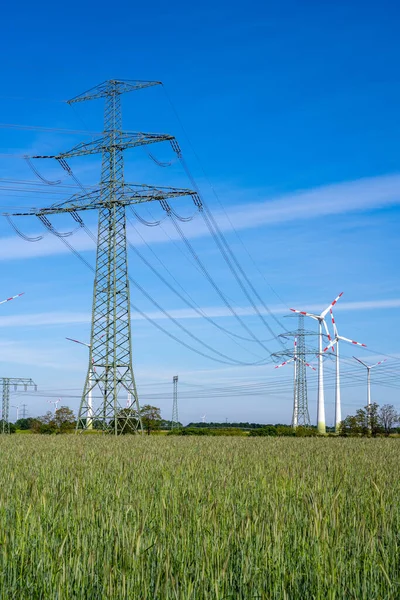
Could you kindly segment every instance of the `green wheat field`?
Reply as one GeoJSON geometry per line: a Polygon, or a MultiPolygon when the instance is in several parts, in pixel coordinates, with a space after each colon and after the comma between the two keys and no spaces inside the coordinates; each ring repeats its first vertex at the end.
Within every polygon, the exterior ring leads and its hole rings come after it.
{"type": "Polygon", "coordinates": [[[0,437],[0,599],[94,599],[170,600],[275,599],[367,600],[400,598],[400,516],[399,439],[194,438],[126,436],[122,438],[95,436],[11,436],[0,437]]]}

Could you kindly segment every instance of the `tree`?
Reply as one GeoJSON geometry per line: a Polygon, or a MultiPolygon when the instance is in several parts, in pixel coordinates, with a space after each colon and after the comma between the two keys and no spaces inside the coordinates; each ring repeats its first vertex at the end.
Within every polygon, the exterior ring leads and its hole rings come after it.
{"type": "Polygon", "coordinates": [[[361,433],[361,429],[358,420],[356,416],[349,415],[340,423],[339,430],[340,435],[344,437],[360,435],[361,433]]]}
{"type": "Polygon", "coordinates": [[[148,435],[150,435],[151,431],[157,430],[160,428],[161,420],[160,408],[153,406],[147,404],[142,406],[140,412],[144,429],[147,431],[148,435]]]}
{"type": "Polygon", "coordinates": [[[382,429],[379,416],[379,405],[375,402],[369,405],[365,406],[365,411],[367,415],[367,418],[369,430],[372,436],[375,437],[382,432],[382,429]]]}
{"type": "Polygon", "coordinates": [[[393,405],[385,404],[380,408],[379,412],[379,416],[380,424],[386,436],[389,436],[390,433],[395,424],[400,422],[400,415],[396,411],[393,405]]]}
{"type": "Polygon", "coordinates": [[[376,437],[383,430],[382,423],[381,414],[377,403],[373,403],[366,406],[362,409],[358,409],[355,415],[350,415],[340,423],[340,435],[345,436],[363,435],[364,436],[372,435],[372,437],[376,437]]]}
{"type": "Polygon", "coordinates": [[[49,411],[44,415],[32,420],[31,428],[37,433],[46,434],[61,433],[65,433],[73,431],[76,425],[75,417],[73,412],[69,407],[63,406],[56,410],[54,414],[49,411]]]}
{"type": "Polygon", "coordinates": [[[73,412],[70,408],[66,406],[62,406],[56,410],[54,416],[53,420],[57,429],[59,433],[65,433],[74,430],[76,426],[76,420],[73,412]]]}
{"type": "Polygon", "coordinates": [[[30,417],[26,418],[21,418],[16,421],[15,425],[17,429],[22,430],[28,430],[32,428],[32,424],[35,420],[34,418],[30,417]]]}
{"type": "Polygon", "coordinates": [[[249,437],[268,436],[276,436],[277,434],[277,429],[275,426],[271,425],[267,425],[264,427],[250,430],[249,437]]]}

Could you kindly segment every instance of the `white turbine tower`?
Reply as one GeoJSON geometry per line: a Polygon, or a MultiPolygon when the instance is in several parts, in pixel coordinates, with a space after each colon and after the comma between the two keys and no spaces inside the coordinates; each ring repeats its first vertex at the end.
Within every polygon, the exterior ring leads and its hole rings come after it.
{"type": "MultiPolygon", "coordinates": [[[[92,394],[92,390],[94,386],[92,384],[92,373],[96,371],[95,367],[93,363],[93,358],[92,360],[92,368],[89,373],[88,388],[88,405],[87,416],[88,414],[87,421],[87,429],[92,429],[93,427],[92,417],[93,415],[92,394]]],[[[72,338],[66,337],[66,339],[73,342],[84,346],[90,349],[91,345],[89,344],[72,338]]]]}
{"type": "Polygon", "coordinates": [[[335,430],[338,434],[339,430],[339,426],[342,419],[341,416],[341,403],[340,380],[340,371],[339,340],[363,347],[366,347],[366,345],[344,337],[339,335],[335,320],[333,314],[332,309],[330,309],[331,316],[333,329],[334,333],[334,337],[330,344],[324,349],[324,352],[330,348],[335,351],[334,347],[336,344],[336,381],[335,404],[335,430]]]}
{"type": "Polygon", "coordinates": [[[294,339],[294,346],[293,357],[277,366],[276,364],[275,368],[280,368],[292,362],[294,363],[294,391],[293,410],[292,425],[294,429],[298,427],[298,391],[296,385],[297,365],[297,361],[301,361],[307,366],[315,371],[317,370],[304,360],[297,356],[297,336],[294,339]]]}
{"type": "Polygon", "coordinates": [[[20,408],[19,404],[17,405],[12,405],[12,407],[16,409],[16,421],[20,420],[19,419],[19,408],[20,408]]]}
{"type": "Polygon", "coordinates": [[[61,398],[58,398],[58,399],[54,401],[50,400],[47,402],[49,403],[53,405],[54,405],[54,416],[55,416],[57,409],[58,405],[61,401],[61,398]]]}
{"type": "Polygon", "coordinates": [[[289,309],[293,312],[307,316],[317,321],[319,325],[319,340],[318,363],[318,389],[317,412],[317,422],[318,432],[322,434],[326,434],[325,410],[324,393],[323,370],[323,357],[322,340],[323,332],[322,327],[324,326],[329,342],[332,340],[325,322],[325,318],[329,311],[337,302],[343,294],[342,291],[335,299],[320,315],[318,315],[294,309],[289,309]]]}
{"type": "Polygon", "coordinates": [[[370,373],[371,369],[387,361],[387,359],[385,359],[376,363],[372,365],[368,365],[359,359],[354,356],[352,357],[365,367],[367,368],[367,405],[370,406],[371,404],[371,375],[370,373]]]}

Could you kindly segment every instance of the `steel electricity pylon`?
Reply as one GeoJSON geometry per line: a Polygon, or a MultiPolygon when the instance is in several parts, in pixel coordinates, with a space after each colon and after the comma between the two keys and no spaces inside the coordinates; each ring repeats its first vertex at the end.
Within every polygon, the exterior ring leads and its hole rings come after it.
{"type": "Polygon", "coordinates": [[[173,376],[173,405],[172,414],[171,429],[175,429],[179,427],[178,406],[178,376],[176,375],[177,376],[173,376]]]}
{"type": "Polygon", "coordinates": [[[297,415],[293,415],[292,425],[294,425],[297,420],[297,426],[305,426],[307,427],[311,425],[308,407],[307,386],[306,363],[306,351],[304,323],[304,315],[299,315],[298,321],[297,340],[297,354],[302,360],[298,361],[296,372],[295,391],[297,395],[297,415]]]}
{"type": "Polygon", "coordinates": [[[161,82],[109,80],[68,101],[69,104],[103,98],[105,102],[104,119],[104,131],[101,138],[87,143],[81,143],[70,150],[51,157],[37,156],[33,158],[55,158],[68,170],[66,159],[101,153],[102,157],[101,177],[99,186],[90,192],[76,195],[65,201],[47,208],[35,209],[17,214],[36,215],[51,229],[47,216],[58,213],[69,213],[83,226],[77,211],[98,209],[98,233],[96,267],[93,298],[92,320],[88,370],[78,416],[77,431],[88,429],[88,424],[107,432],[117,435],[127,429],[131,431],[142,430],[139,402],[132,365],[130,303],[126,235],[126,206],[152,201],[159,201],[167,207],[167,199],[184,196],[197,197],[196,192],[190,190],[126,183],[124,177],[124,163],[123,152],[129,148],[165,141],[174,142],[172,135],[122,132],[121,94],[157,85],[161,82]],[[132,395],[132,409],[126,409],[125,402],[127,392],[132,395]],[[89,398],[93,389],[93,400],[100,399],[91,412],[89,398]]]}
{"type": "Polygon", "coordinates": [[[281,367],[291,362],[294,363],[293,407],[292,418],[292,427],[296,428],[299,426],[309,427],[311,424],[308,406],[307,380],[306,367],[310,367],[314,370],[316,369],[307,363],[307,357],[311,355],[315,356],[318,350],[306,347],[306,337],[317,335],[312,331],[304,329],[304,315],[298,314],[298,326],[297,330],[286,332],[279,337],[286,338],[294,338],[295,342],[294,346],[294,350],[285,350],[272,354],[278,358],[286,357],[289,359],[275,368],[281,367]]]}
{"type": "Polygon", "coordinates": [[[2,385],[2,418],[0,434],[6,434],[10,433],[9,413],[10,403],[10,388],[11,384],[14,388],[15,392],[21,384],[24,388],[24,391],[28,391],[28,387],[33,387],[36,392],[37,390],[37,386],[32,379],[28,378],[14,378],[0,377],[0,382],[2,385]]]}

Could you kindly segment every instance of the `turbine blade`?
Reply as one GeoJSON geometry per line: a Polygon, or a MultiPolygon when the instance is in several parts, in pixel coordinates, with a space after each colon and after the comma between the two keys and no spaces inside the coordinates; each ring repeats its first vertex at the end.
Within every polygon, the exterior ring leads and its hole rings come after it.
{"type": "Polygon", "coordinates": [[[23,293],[18,294],[14,296],[8,298],[1,301],[0,300],[0,304],[2,304],[12,300],[21,296],[24,295],[24,291],[23,293]]]}
{"type": "Polygon", "coordinates": [[[66,339],[73,342],[83,345],[87,347],[91,347],[89,346],[91,345],[86,343],[72,338],[67,337],[64,339],[66,339]]]}
{"type": "Polygon", "coordinates": [[[343,294],[345,292],[341,292],[327,308],[321,313],[320,317],[323,318],[324,318],[329,311],[338,301],[343,294]]]}
{"type": "Polygon", "coordinates": [[[370,368],[372,368],[381,364],[387,361],[387,359],[384,359],[384,360],[377,363],[371,366],[370,368]]]}
{"type": "Polygon", "coordinates": [[[331,318],[332,322],[333,329],[334,331],[335,337],[338,336],[338,333],[332,309],[330,309],[331,318]]]}
{"type": "MultiPolygon", "coordinates": [[[[322,320],[322,322],[324,326],[329,343],[330,342],[332,341],[332,339],[330,335],[329,331],[326,324],[325,320],[322,320]]],[[[330,345],[326,348],[331,347],[331,344],[330,345]]],[[[325,350],[324,351],[325,353],[325,350]]]]}
{"type": "Polygon", "coordinates": [[[355,345],[357,345],[363,347],[368,347],[365,344],[346,338],[342,336],[338,336],[338,338],[344,341],[346,341],[355,345]]]}
{"type": "Polygon", "coordinates": [[[276,364],[275,369],[285,366],[285,365],[290,363],[290,362],[294,361],[294,358],[293,358],[286,361],[282,363],[283,364],[277,365],[276,364]]]}
{"type": "Polygon", "coordinates": [[[338,341],[339,340],[335,339],[333,340],[332,340],[328,346],[324,349],[323,348],[323,353],[324,353],[331,348],[332,348],[334,352],[333,346],[334,348],[334,345],[338,343],[338,341]]]}
{"type": "Polygon", "coordinates": [[[356,357],[354,355],[353,358],[368,369],[369,368],[371,368],[368,365],[356,357]]]}
{"type": "Polygon", "coordinates": [[[302,314],[302,315],[310,317],[315,319],[318,320],[318,316],[314,314],[305,312],[306,311],[302,311],[292,308],[290,308],[291,311],[296,313],[298,314],[302,314]]]}
{"type": "Polygon", "coordinates": [[[302,359],[297,359],[299,360],[308,367],[315,371],[316,371],[316,368],[314,367],[313,366],[302,359]]]}

